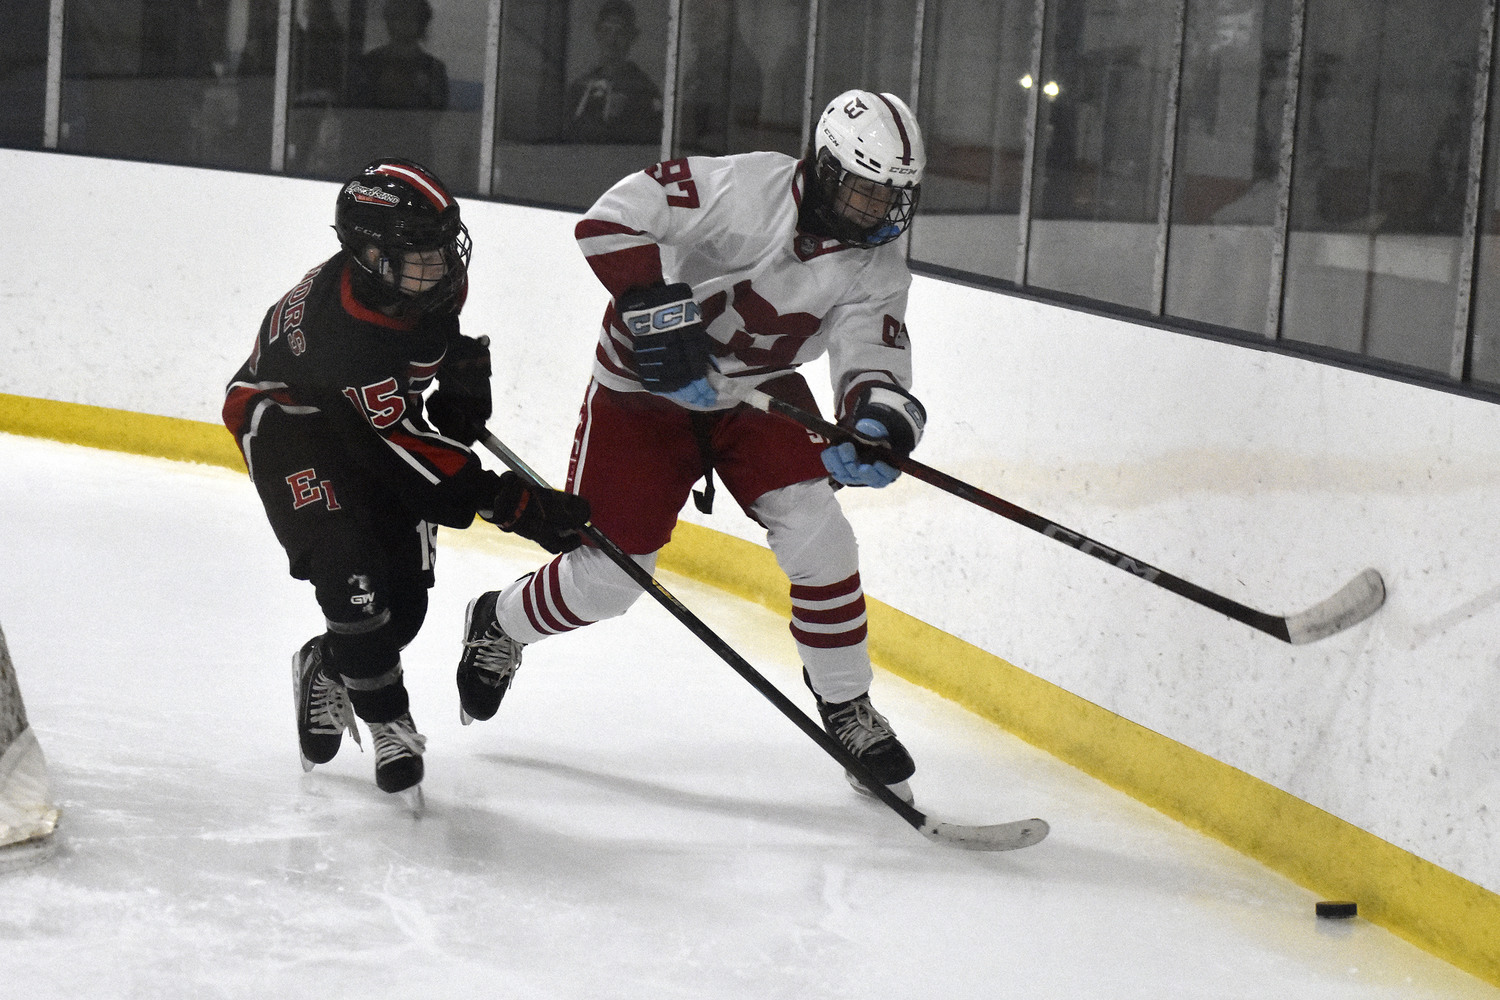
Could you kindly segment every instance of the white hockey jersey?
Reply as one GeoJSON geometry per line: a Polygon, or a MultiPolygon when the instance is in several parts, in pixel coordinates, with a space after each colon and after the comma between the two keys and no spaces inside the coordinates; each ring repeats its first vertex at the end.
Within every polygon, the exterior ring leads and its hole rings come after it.
{"type": "MultiPolygon", "coordinates": [[[[574,231],[589,264],[614,298],[630,289],[663,281],[688,283],[701,307],[720,372],[757,384],[827,353],[838,417],[862,386],[876,381],[910,387],[912,368],[904,316],[911,277],[905,261],[906,237],[873,249],[855,249],[802,233],[796,228],[803,181],[798,160],[772,151],[719,157],[692,157],[668,161],[623,178],[597,201],[574,231]]],[[[595,377],[603,384],[619,391],[644,391],[636,375],[630,336],[612,305],[606,311],[596,354],[595,377]]],[[[733,407],[735,401],[721,397],[715,408],[733,407]]]]}

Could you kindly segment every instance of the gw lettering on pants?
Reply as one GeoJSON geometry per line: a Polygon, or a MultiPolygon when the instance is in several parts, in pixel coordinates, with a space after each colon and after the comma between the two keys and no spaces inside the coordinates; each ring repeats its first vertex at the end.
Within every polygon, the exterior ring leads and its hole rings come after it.
{"type": "Polygon", "coordinates": [[[288,476],[285,480],[292,490],[293,510],[299,510],[313,503],[324,502],[330,511],[339,510],[340,506],[336,499],[332,482],[328,480],[319,480],[314,469],[306,469],[288,476]]]}

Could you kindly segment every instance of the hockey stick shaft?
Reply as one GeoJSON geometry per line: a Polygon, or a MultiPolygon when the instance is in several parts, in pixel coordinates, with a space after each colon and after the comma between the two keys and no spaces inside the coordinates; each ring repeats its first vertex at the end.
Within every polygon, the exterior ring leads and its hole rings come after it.
{"type": "Polygon", "coordinates": [[[1366,569],[1340,591],[1313,608],[1293,616],[1277,616],[1253,608],[1206,589],[915,460],[892,453],[884,442],[868,439],[757,389],[733,387],[728,391],[757,409],[779,415],[834,442],[850,442],[885,451],[883,460],[915,478],[1105,562],[1132,575],[1288,643],[1301,644],[1336,633],[1368,617],[1382,605],[1385,594],[1383,582],[1376,570],[1366,569]]]}
{"type": "MultiPolygon", "coordinates": [[[[653,575],[634,560],[591,522],[582,529],[589,539],[640,586],[825,751],[857,778],[878,798],[918,831],[929,837],[932,824],[926,815],[899,797],[871,774],[868,768],[825,731],[656,580],[653,575]]],[[[482,430],[479,439],[492,453],[531,485],[544,489],[551,489],[540,477],[488,430],[482,430]]]]}

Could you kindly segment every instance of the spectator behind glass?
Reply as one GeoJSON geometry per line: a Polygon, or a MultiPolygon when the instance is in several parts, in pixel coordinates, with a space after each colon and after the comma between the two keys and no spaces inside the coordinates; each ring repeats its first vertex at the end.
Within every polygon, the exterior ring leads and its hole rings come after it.
{"type": "Polygon", "coordinates": [[[351,68],[349,86],[349,104],[354,107],[442,110],[448,106],[448,78],[444,62],[424,50],[421,45],[433,16],[433,9],[428,0],[385,0],[382,11],[390,41],[357,58],[351,68]]]}
{"type": "Polygon", "coordinates": [[[686,8],[692,16],[685,17],[690,55],[682,83],[678,146],[683,153],[718,155],[749,150],[754,137],[746,133],[758,123],[762,90],[762,69],[737,28],[734,0],[700,0],[686,8]]]}
{"type": "Polygon", "coordinates": [[[381,10],[390,41],[356,58],[350,66],[347,105],[353,108],[377,109],[401,113],[362,118],[353,135],[345,136],[349,144],[360,148],[343,150],[344,161],[383,155],[397,155],[433,165],[432,131],[437,113],[448,107],[449,85],[445,63],[421,47],[434,13],[429,0],[385,0],[381,10]]]}
{"type": "Polygon", "coordinates": [[[571,82],[566,91],[561,139],[566,142],[585,143],[658,143],[661,135],[663,102],[658,86],[628,55],[637,34],[635,8],[626,0],[607,0],[600,6],[593,30],[601,53],[600,62],[585,76],[571,82]]]}

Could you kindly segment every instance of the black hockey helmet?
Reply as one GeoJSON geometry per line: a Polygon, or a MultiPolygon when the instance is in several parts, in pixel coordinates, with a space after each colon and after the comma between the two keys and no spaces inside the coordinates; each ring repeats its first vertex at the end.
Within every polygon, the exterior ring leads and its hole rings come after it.
{"type": "Polygon", "coordinates": [[[858,248],[872,248],[893,241],[909,228],[917,207],[926,158],[923,137],[913,114],[904,102],[893,94],[851,90],[831,100],[820,117],[803,165],[805,181],[800,222],[804,229],[858,248]]]}
{"type": "Polygon", "coordinates": [[[403,304],[428,313],[461,304],[460,293],[464,291],[472,244],[456,201],[433,172],[415,161],[388,158],[371,162],[342,186],[336,202],[334,227],[340,241],[366,279],[362,288],[381,305],[403,304]]]}

